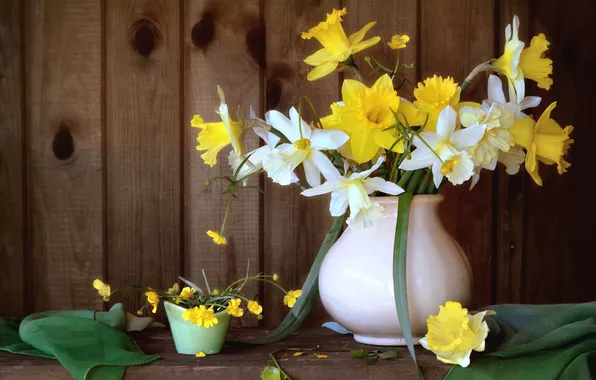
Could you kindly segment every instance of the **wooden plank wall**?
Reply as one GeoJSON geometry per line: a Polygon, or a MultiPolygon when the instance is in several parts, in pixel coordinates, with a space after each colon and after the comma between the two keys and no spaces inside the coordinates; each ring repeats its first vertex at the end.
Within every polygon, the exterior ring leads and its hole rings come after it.
{"type": "MultiPolygon", "coordinates": [[[[264,191],[247,191],[234,201],[227,228],[230,244],[224,248],[213,245],[204,231],[220,227],[226,201],[223,181],[204,188],[206,178],[230,174],[224,153],[215,169],[203,164],[196,149],[196,132],[188,123],[195,113],[210,121],[218,120],[214,111],[219,103],[215,85],[223,87],[231,111],[247,116],[251,105],[260,117],[271,108],[285,113],[307,94],[324,116],[331,101],[339,100],[341,82],[348,74],[335,74],[310,84],[305,78],[309,68],[301,61],[317,47],[316,41],[303,41],[299,34],[320,21],[333,7],[348,7],[344,25],[349,34],[375,18],[378,22],[369,35],[380,35],[384,41],[356,58],[366,80],[371,76],[363,57],[368,53],[390,64],[395,54],[384,43],[395,33],[408,33],[412,40],[400,59],[417,65],[407,75],[413,84],[435,73],[461,81],[475,64],[500,54],[504,41],[504,28],[516,13],[521,19],[520,37],[525,40],[542,31],[552,43],[551,56],[555,63],[555,84],[549,93],[530,85],[529,92],[544,97],[536,116],[554,99],[561,100],[553,115],[564,124],[576,125],[570,172],[561,178],[548,169],[542,171],[546,186],[539,188],[526,175],[510,177],[501,170],[484,174],[472,193],[465,188],[447,188],[441,214],[445,225],[468,255],[474,272],[475,306],[497,302],[551,303],[588,301],[596,296],[589,280],[595,259],[590,244],[590,216],[596,212],[596,199],[590,196],[588,182],[595,171],[587,143],[596,136],[589,117],[596,77],[593,69],[596,57],[585,28],[595,7],[589,0],[570,8],[561,0],[453,0],[384,2],[377,0],[266,1],[166,0],[51,0],[0,0],[0,297],[0,315],[22,315],[40,309],[103,308],[90,284],[98,276],[117,287],[138,282],[167,288],[181,274],[199,282],[204,268],[211,283],[231,281],[249,262],[253,271],[278,272],[285,287],[299,288],[330,223],[327,198],[302,198],[296,188],[276,186],[264,178],[250,179],[264,191]]],[[[276,289],[253,286],[265,303],[264,326],[274,327],[287,312],[276,289]]],[[[464,98],[479,100],[486,88],[486,75],[473,84],[464,98]]],[[[316,326],[327,318],[319,304],[309,323],[316,326]]],[[[258,138],[247,132],[245,142],[249,150],[259,145],[258,138]]],[[[123,298],[131,310],[139,306],[139,296],[123,298]]],[[[413,86],[406,82],[399,91],[401,96],[411,97],[413,86]]]]}

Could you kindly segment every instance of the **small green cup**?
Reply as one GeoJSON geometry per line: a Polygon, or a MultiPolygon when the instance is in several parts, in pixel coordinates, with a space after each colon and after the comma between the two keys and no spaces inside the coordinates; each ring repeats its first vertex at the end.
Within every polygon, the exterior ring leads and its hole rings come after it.
{"type": "Polygon", "coordinates": [[[202,327],[183,319],[182,315],[187,309],[166,301],[164,305],[172,333],[176,349],[179,354],[195,355],[196,353],[203,352],[208,355],[219,353],[223,347],[230,323],[231,317],[226,310],[221,311],[215,314],[219,323],[209,328],[202,327]]]}

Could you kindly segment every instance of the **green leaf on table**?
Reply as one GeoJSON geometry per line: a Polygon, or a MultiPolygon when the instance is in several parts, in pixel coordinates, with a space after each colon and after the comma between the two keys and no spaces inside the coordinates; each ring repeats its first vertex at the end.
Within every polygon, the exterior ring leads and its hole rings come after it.
{"type": "Polygon", "coordinates": [[[382,352],[378,354],[378,358],[383,360],[390,359],[395,359],[397,356],[397,350],[390,350],[388,351],[382,352]]]}
{"type": "Polygon", "coordinates": [[[373,356],[371,357],[367,357],[364,359],[365,363],[365,365],[370,365],[375,364],[378,358],[377,356],[373,356]]]}
{"type": "Polygon", "coordinates": [[[298,298],[295,305],[281,323],[275,330],[265,337],[251,342],[253,344],[267,344],[276,342],[284,339],[294,332],[300,326],[311,310],[318,295],[318,278],[321,265],[324,258],[331,247],[336,241],[341,233],[346,214],[335,218],[333,223],[325,238],[313,263],[302,288],[302,296],[298,298]]]}
{"type": "Polygon", "coordinates": [[[353,358],[363,358],[369,355],[368,354],[368,353],[363,350],[352,350],[351,353],[353,358]]]}
{"type": "Polygon", "coordinates": [[[263,369],[261,373],[261,380],[283,380],[281,372],[279,368],[272,366],[268,365],[263,368],[263,369]]]}

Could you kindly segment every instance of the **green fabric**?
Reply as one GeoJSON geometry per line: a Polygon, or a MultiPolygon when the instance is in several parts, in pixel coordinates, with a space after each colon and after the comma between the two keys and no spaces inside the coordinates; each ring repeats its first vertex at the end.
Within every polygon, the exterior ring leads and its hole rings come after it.
{"type": "Polygon", "coordinates": [[[160,357],[144,355],[133,341],[122,331],[126,325],[126,314],[121,304],[117,304],[108,312],[99,312],[82,310],[76,311],[67,311],[45,312],[29,315],[21,323],[0,317],[0,350],[18,354],[43,357],[58,360],[75,380],[114,380],[123,378],[126,366],[147,364],[160,357]]]}
{"type": "Polygon", "coordinates": [[[448,380],[468,379],[473,380],[505,379],[544,380],[554,379],[569,380],[585,380],[596,379],[596,302],[580,304],[558,305],[498,305],[486,307],[482,310],[494,310],[496,315],[486,317],[491,332],[487,341],[487,353],[473,355],[469,368],[454,366],[446,378],[448,380]]]}

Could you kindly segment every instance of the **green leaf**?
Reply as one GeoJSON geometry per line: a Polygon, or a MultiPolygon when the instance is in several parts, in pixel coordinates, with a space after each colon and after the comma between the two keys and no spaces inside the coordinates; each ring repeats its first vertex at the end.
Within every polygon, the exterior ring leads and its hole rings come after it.
{"type": "Polygon", "coordinates": [[[368,353],[363,350],[352,350],[351,353],[353,358],[363,358],[369,355],[368,354],[368,353]]]}
{"type": "Polygon", "coordinates": [[[261,380],[282,380],[281,373],[280,369],[276,367],[268,365],[263,368],[263,370],[261,373],[261,380]]]}
{"type": "Polygon", "coordinates": [[[375,364],[378,359],[378,357],[377,356],[373,356],[371,357],[367,357],[364,359],[365,363],[365,365],[370,365],[375,364]]]}
{"type": "Polygon", "coordinates": [[[279,341],[284,339],[295,331],[309,314],[318,295],[318,278],[321,265],[324,258],[331,247],[336,241],[341,233],[343,224],[347,215],[343,215],[335,218],[333,223],[324,240],[307,276],[302,288],[302,295],[278,327],[266,337],[250,342],[254,344],[267,344],[279,341]]]}
{"type": "Polygon", "coordinates": [[[397,220],[395,233],[393,263],[393,275],[394,295],[399,322],[411,356],[418,370],[419,379],[424,379],[418,366],[413,341],[409,315],[407,292],[406,269],[407,241],[409,222],[409,216],[410,208],[413,196],[413,193],[409,188],[408,191],[400,195],[399,199],[397,220]]]}
{"type": "Polygon", "coordinates": [[[180,276],[179,275],[179,279],[196,291],[202,294],[203,293],[202,289],[192,282],[180,276]]]}
{"type": "Polygon", "coordinates": [[[383,359],[381,360],[391,359],[395,359],[397,356],[397,350],[388,350],[390,351],[380,352],[382,353],[378,354],[378,358],[383,359]]]}

